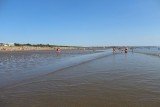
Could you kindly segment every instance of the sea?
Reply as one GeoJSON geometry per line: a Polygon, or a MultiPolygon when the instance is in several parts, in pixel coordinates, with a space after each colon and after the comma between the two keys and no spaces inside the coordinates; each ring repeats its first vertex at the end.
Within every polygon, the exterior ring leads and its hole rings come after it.
{"type": "Polygon", "coordinates": [[[139,48],[129,49],[128,53],[121,52],[117,50],[116,53],[112,53],[112,49],[102,50],[64,50],[60,53],[53,51],[45,51],[1,52],[0,55],[0,107],[160,107],[160,58],[159,56],[160,52],[158,47],[149,48],[143,47],[139,48]]]}
{"type": "Polygon", "coordinates": [[[146,47],[136,48],[132,50],[132,51],[143,54],[151,55],[155,56],[159,56],[160,58],[160,47],[156,46],[158,47],[146,47]]]}
{"type": "Polygon", "coordinates": [[[90,50],[63,50],[60,52],[55,51],[50,50],[52,51],[32,51],[6,52],[0,52],[0,87],[6,86],[16,82],[19,81],[36,77],[37,76],[45,74],[52,72],[54,72],[58,70],[63,69],[67,67],[73,66],[80,63],[94,59],[98,58],[96,57],[101,57],[106,55],[107,54],[111,54],[111,50],[96,50],[98,51],[90,50]]]}

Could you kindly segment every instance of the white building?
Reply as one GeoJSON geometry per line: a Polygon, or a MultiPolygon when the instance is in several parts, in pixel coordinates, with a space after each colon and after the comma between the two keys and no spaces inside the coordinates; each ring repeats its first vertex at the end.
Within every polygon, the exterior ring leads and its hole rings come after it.
{"type": "Polygon", "coordinates": [[[14,43],[0,43],[0,46],[15,46],[14,43]]]}

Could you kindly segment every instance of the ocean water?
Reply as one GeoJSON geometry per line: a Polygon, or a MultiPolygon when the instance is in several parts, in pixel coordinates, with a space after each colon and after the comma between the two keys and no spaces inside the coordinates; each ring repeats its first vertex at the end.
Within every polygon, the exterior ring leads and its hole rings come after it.
{"type": "Polygon", "coordinates": [[[102,53],[112,53],[108,50],[107,52],[102,51],[98,51],[86,50],[85,51],[81,50],[63,50],[62,52],[58,53],[55,51],[32,51],[14,52],[1,52],[0,55],[0,87],[1,87],[12,84],[13,83],[20,80],[23,80],[31,78],[48,73],[71,66],[75,65],[84,61],[87,61],[93,59],[97,56],[98,57],[102,55],[104,54],[102,53]]]}
{"type": "Polygon", "coordinates": [[[26,81],[22,81],[4,88],[0,88],[0,106],[5,107],[159,107],[160,105],[160,57],[155,57],[151,55],[148,55],[131,52],[127,53],[118,53],[114,54],[105,52],[101,52],[103,53],[98,53],[85,55],[81,55],[73,58],[70,62],[74,62],[77,64],[72,66],[57,70],[56,72],[52,72],[43,75],[38,78],[33,78],[26,81]]]}
{"type": "Polygon", "coordinates": [[[151,48],[137,48],[133,50],[135,52],[149,55],[159,56],[160,58],[160,47],[155,47],[151,48]]]}

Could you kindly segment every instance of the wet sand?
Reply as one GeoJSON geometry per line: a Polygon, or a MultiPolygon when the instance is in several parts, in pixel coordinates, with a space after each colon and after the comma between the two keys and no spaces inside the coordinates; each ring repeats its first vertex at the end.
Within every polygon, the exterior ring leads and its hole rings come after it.
{"type": "Polygon", "coordinates": [[[58,48],[64,50],[71,50],[80,49],[76,47],[62,47],[64,46],[59,47],[55,46],[56,47],[44,47],[46,46],[42,47],[44,46],[39,47],[31,46],[0,46],[0,52],[8,52],[12,51],[10,52],[15,51],[41,51],[52,50],[56,50],[58,48]]]}
{"type": "Polygon", "coordinates": [[[129,54],[117,54],[108,56],[94,60],[61,70],[51,73],[32,79],[28,80],[6,87],[0,89],[0,107],[159,107],[160,105],[160,58],[144,55],[127,53],[129,54]]]}

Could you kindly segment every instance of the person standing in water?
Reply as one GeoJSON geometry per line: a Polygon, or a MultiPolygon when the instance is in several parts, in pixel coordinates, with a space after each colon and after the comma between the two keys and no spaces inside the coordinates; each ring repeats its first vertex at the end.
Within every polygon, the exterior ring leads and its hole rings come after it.
{"type": "Polygon", "coordinates": [[[126,46],[125,51],[125,53],[128,53],[128,48],[126,46]]]}
{"type": "Polygon", "coordinates": [[[114,46],[113,51],[114,55],[116,52],[116,48],[114,46]]]}
{"type": "Polygon", "coordinates": [[[120,48],[120,53],[123,53],[123,48],[120,48]]]}
{"type": "Polygon", "coordinates": [[[56,49],[57,52],[61,52],[61,49],[59,48],[56,49]]]}

